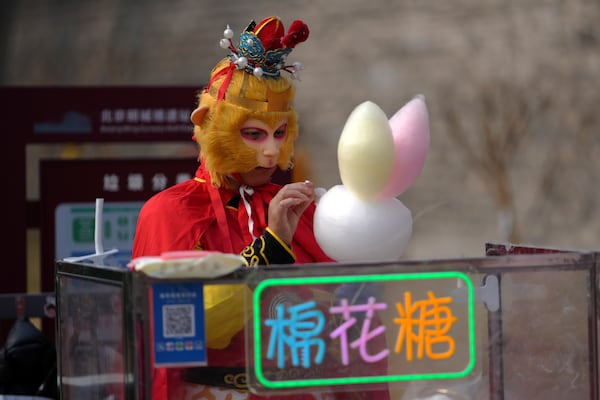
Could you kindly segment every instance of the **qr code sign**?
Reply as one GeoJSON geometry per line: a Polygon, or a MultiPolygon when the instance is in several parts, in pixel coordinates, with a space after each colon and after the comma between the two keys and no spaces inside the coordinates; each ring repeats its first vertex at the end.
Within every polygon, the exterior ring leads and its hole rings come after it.
{"type": "Polygon", "coordinates": [[[181,337],[192,337],[196,335],[196,332],[194,316],[194,304],[177,304],[175,305],[165,305],[162,307],[163,319],[163,335],[166,338],[181,337]]]}

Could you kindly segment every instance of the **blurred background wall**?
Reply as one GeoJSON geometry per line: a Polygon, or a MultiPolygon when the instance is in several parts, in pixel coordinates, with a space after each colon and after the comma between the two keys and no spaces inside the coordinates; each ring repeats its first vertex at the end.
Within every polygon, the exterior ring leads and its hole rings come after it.
{"type": "MultiPolygon", "coordinates": [[[[152,1],[146,0],[3,0],[0,5],[0,85],[205,85],[211,67],[226,53],[217,45],[228,23],[238,34],[250,20],[277,14],[288,27],[293,19],[303,19],[311,29],[309,41],[298,46],[291,57],[304,65],[296,102],[301,121],[300,147],[311,161],[310,175],[317,185],[328,188],[340,182],[336,154],[338,137],[351,110],[366,99],[375,102],[390,116],[417,93],[425,95],[430,112],[431,148],[422,175],[400,198],[414,214],[414,233],[404,258],[466,257],[483,255],[485,241],[514,242],[571,249],[599,249],[600,226],[598,191],[600,172],[600,3],[595,0],[378,0],[229,1],[189,0],[152,1]]],[[[46,146],[30,149],[33,158],[48,157],[108,155],[121,152],[179,154],[196,151],[192,145],[131,148],[127,146],[46,146]]],[[[38,197],[35,176],[30,176],[27,189],[28,199],[38,197]]]]}

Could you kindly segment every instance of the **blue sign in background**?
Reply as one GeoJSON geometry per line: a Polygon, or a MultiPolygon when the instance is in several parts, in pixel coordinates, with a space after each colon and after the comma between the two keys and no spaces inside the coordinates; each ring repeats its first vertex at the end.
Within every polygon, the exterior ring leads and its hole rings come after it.
{"type": "Polygon", "coordinates": [[[206,336],[204,318],[203,284],[199,282],[189,282],[185,283],[156,283],[152,285],[152,300],[154,363],[156,367],[177,367],[206,365],[207,361],[206,350],[206,336]]]}

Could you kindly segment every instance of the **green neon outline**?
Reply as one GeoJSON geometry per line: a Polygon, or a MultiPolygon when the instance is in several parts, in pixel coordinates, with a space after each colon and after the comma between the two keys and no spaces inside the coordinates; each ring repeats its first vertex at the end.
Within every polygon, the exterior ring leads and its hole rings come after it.
{"type": "Polygon", "coordinates": [[[262,369],[261,357],[254,357],[254,366],[257,379],[263,387],[276,389],[306,387],[395,382],[413,380],[457,379],[467,376],[475,368],[475,327],[474,304],[474,287],[467,274],[460,272],[425,272],[423,273],[407,273],[372,275],[364,275],[325,277],[278,278],[266,279],[258,284],[253,295],[253,307],[255,311],[253,321],[255,354],[262,354],[262,344],[260,334],[261,329],[260,300],[260,295],[266,288],[274,286],[286,286],[299,285],[368,282],[383,281],[427,280],[436,279],[460,279],[464,281],[468,289],[468,311],[470,360],[464,371],[381,376],[330,378],[280,381],[272,381],[265,378],[262,369]]]}

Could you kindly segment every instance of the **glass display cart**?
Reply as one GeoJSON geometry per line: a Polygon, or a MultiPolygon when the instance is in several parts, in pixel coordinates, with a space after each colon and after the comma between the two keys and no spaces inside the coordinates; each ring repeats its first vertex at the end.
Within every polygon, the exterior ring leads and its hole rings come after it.
{"type": "Polygon", "coordinates": [[[207,348],[207,338],[217,326],[209,320],[204,300],[207,293],[223,285],[240,289],[238,298],[246,346],[244,385],[257,394],[298,393],[313,391],[363,390],[388,385],[394,400],[423,399],[598,399],[598,253],[541,249],[487,243],[486,256],[478,258],[418,260],[380,263],[350,263],[267,266],[254,269],[241,268],[219,278],[157,278],[127,269],[58,260],[56,266],[57,334],[60,399],[151,399],[151,374],[152,368],[182,368],[188,370],[214,365],[207,348]]]}

